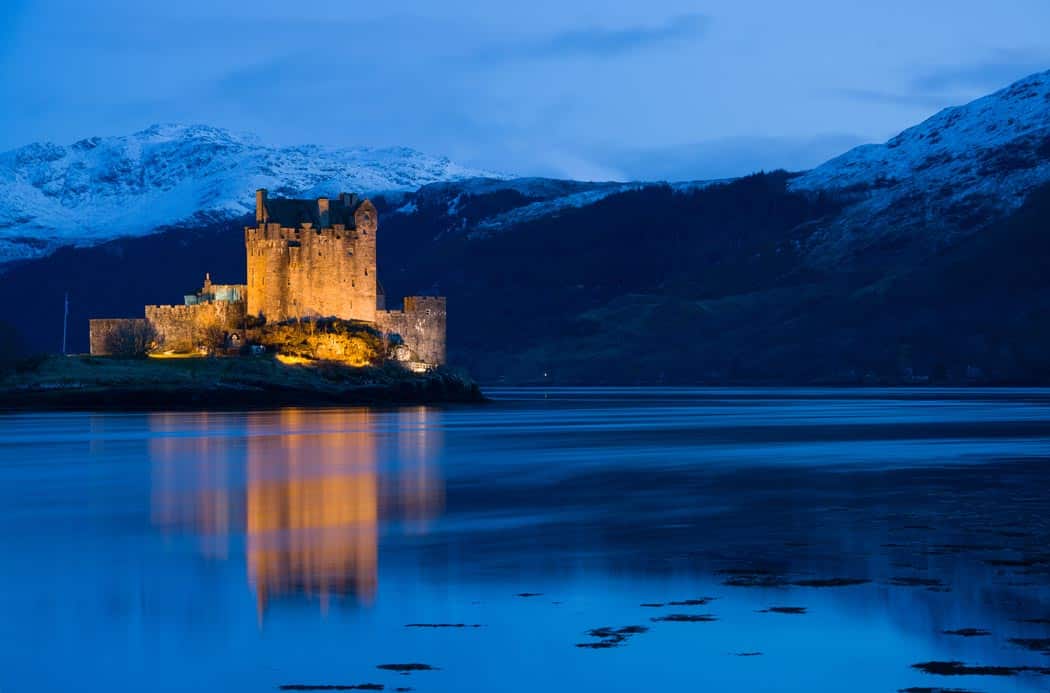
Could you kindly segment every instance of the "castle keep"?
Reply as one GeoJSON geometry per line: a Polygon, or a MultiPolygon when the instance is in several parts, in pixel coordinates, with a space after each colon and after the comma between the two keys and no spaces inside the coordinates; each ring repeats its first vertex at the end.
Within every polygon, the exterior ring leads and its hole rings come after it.
{"type": "Polygon", "coordinates": [[[343,193],[337,199],[320,198],[316,200],[268,199],[265,189],[256,192],[256,226],[245,228],[247,259],[247,309],[249,314],[265,317],[270,323],[299,318],[338,317],[376,323],[377,300],[376,259],[377,212],[371,202],[358,200],[356,195],[343,193]]]}
{"type": "MultiPolygon", "coordinates": [[[[386,310],[384,293],[377,279],[376,239],[378,226],[376,209],[370,201],[346,192],[333,199],[270,199],[264,189],[256,192],[255,226],[245,227],[247,285],[215,285],[207,275],[201,290],[184,297],[183,305],[145,306],[145,324],[152,328],[155,352],[184,352],[203,350],[218,339],[228,346],[238,346],[250,337],[249,325],[322,318],[356,320],[372,324],[386,336],[398,359],[420,367],[445,364],[446,303],[444,297],[405,297],[402,310],[386,310]]],[[[142,326],[143,320],[95,319],[90,324],[91,354],[110,354],[117,331],[142,326]]]]}

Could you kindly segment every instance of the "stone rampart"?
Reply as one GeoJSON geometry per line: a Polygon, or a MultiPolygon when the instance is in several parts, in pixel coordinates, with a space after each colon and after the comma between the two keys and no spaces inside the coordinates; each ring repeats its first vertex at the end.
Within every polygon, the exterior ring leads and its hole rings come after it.
{"type": "Polygon", "coordinates": [[[447,316],[446,299],[442,297],[405,297],[403,310],[376,311],[376,326],[390,339],[394,334],[410,352],[411,360],[431,365],[442,365],[446,363],[446,320],[447,316]]]}
{"type": "Polygon", "coordinates": [[[163,351],[189,352],[197,350],[199,346],[216,347],[210,343],[220,336],[226,337],[236,334],[242,337],[246,315],[244,302],[236,302],[216,301],[216,302],[187,305],[149,305],[145,307],[146,319],[156,332],[157,349],[163,351]]]}

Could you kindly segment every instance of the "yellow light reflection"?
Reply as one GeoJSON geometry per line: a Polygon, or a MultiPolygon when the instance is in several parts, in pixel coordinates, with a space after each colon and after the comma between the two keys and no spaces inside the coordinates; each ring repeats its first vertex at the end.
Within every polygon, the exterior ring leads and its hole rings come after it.
{"type": "Polygon", "coordinates": [[[151,417],[153,473],[152,517],[155,524],[167,530],[189,530],[200,538],[201,553],[211,558],[226,558],[232,533],[244,531],[246,577],[255,596],[260,619],[271,601],[284,595],[317,600],[324,611],[332,599],[349,596],[366,605],[376,599],[378,584],[379,522],[387,517],[401,518],[409,530],[422,533],[444,506],[444,485],[433,464],[442,442],[435,411],[421,408],[379,414],[365,410],[319,411],[297,410],[252,414],[156,414],[151,417]],[[379,459],[385,462],[389,483],[380,477],[379,459]]]}
{"type": "Polygon", "coordinates": [[[246,515],[248,581],[254,587],[261,612],[271,595],[297,593],[320,597],[325,607],[331,594],[352,594],[367,603],[375,597],[377,578],[378,489],[375,443],[370,412],[359,411],[345,412],[333,419],[333,413],[325,413],[324,428],[336,428],[336,432],[310,433],[311,414],[303,410],[287,410],[280,412],[280,454],[273,454],[272,441],[264,435],[248,437],[248,475],[246,515]]]}

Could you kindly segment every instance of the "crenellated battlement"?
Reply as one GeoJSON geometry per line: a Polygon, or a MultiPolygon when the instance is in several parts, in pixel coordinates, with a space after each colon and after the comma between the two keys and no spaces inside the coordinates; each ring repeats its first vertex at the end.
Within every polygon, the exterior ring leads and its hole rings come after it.
{"type": "Polygon", "coordinates": [[[334,199],[322,197],[315,200],[269,199],[264,189],[256,194],[256,226],[245,228],[248,279],[247,300],[249,313],[276,322],[292,319],[335,317],[374,322],[377,297],[376,272],[376,248],[377,212],[371,202],[345,192],[334,199]]]}
{"type": "Polygon", "coordinates": [[[359,235],[356,229],[347,227],[342,224],[318,228],[307,222],[297,227],[286,227],[276,223],[269,223],[259,227],[245,227],[246,242],[256,243],[266,241],[275,242],[302,241],[304,236],[311,235],[315,238],[324,239],[331,241],[357,240],[359,235]]]}

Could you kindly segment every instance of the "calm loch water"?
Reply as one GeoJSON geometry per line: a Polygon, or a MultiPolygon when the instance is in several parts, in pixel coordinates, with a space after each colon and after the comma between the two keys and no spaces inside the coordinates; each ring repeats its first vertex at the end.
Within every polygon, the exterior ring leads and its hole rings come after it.
{"type": "Polygon", "coordinates": [[[419,691],[893,691],[915,687],[995,691],[1050,690],[1050,390],[495,390],[496,403],[470,408],[299,410],[242,413],[18,414],[0,416],[0,615],[0,691],[273,691],[282,686],[378,686],[419,691]]]}

